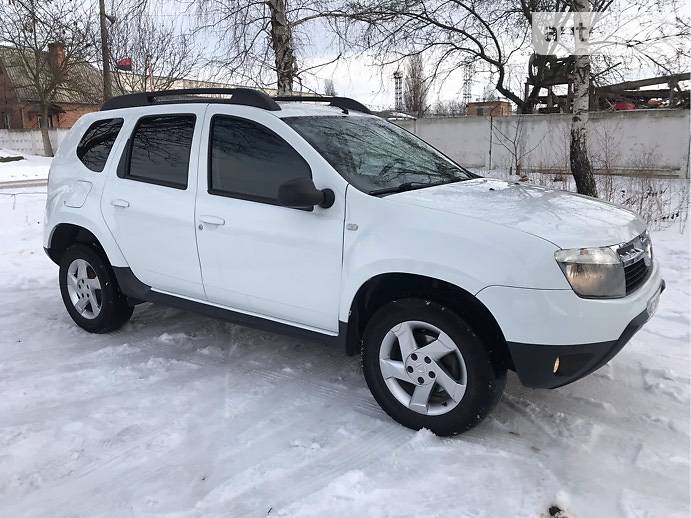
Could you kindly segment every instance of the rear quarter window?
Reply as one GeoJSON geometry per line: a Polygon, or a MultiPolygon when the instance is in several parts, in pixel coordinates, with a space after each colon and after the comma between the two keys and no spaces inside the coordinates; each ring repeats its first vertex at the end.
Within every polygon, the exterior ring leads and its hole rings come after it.
{"type": "Polygon", "coordinates": [[[77,147],[77,156],[82,163],[90,170],[96,172],[102,172],[104,168],[113,145],[123,125],[123,118],[97,120],[86,130],[77,147]]]}

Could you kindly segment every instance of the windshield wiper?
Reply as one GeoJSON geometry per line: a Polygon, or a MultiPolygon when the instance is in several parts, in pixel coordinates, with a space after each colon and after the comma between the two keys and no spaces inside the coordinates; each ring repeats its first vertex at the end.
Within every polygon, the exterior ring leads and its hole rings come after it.
{"type": "Polygon", "coordinates": [[[452,179],[454,180],[429,183],[414,181],[405,182],[396,186],[373,190],[368,192],[371,195],[390,194],[403,192],[418,189],[453,183],[464,180],[458,179],[452,179]]]}
{"type": "Polygon", "coordinates": [[[370,195],[374,195],[395,193],[402,192],[419,188],[422,188],[438,184],[433,184],[422,182],[412,181],[408,181],[400,184],[396,186],[373,190],[369,192],[370,195]]]}

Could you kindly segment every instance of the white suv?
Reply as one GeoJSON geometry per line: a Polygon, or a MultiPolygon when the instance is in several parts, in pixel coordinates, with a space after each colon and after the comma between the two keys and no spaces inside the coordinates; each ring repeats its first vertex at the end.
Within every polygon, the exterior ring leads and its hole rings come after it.
{"type": "Polygon", "coordinates": [[[123,96],[108,101],[99,112],[82,117],[61,144],[50,171],[44,245],[50,258],[60,266],[59,281],[63,300],[72,319],[87,331],[99,333],[117,329],[131,317],[134,305],[147,300],[339,345],[349,354],[361,353],[365,378],[376,400],[391,417],[410,428],[426,427],[441,435],[463,432],[483,419],[501,395],[508,369],[515,370],[524,386],[556,388],[589,374],[611,359],[652,314],[664,285],[644,224],[630,212],[588,197],[478,177],[407,131],[371,114],[362,104],[347,98],[274,98],[250,89],[173,91],[123,96]]]}

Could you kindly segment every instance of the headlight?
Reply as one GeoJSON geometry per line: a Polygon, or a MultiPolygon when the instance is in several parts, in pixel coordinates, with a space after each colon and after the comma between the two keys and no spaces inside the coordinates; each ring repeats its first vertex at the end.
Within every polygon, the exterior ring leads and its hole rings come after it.
{"type": "Polygon", "coordinates": [[[572,288],[579,296],[589,298],[611,298],[624,297],[626,293],[626,285],[624,267],[618,254],[611,247],[563,250],[555,251],[555,258],[572,288]]]}

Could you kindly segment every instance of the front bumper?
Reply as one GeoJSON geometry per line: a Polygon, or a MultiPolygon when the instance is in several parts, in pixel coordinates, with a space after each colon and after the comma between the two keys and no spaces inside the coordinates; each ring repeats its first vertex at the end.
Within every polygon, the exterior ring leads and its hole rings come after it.
{"type": "Polygon", "coordinates": [[[617,341],[631,321],[647,308],[649,301],[658,291],[662,281],[660,266],[656,260],[648,280],[634,292],[625,297],[612,299],[587,299],[579,297],[570,287],[562,289],[539,289],[503,286],[497,285],[486,287],[475,295],[493,315],[503,334],[506,341],[529,344],[567,345],[586,344],[617,341]]]}
{"type": "MultiPolygon", "coordinates": [[[[507,342],[512,358],[515,370],[522,384],[528,387],[537,388],[556,388],[571,383],[588,375],[601,367],[611,360],[628,342],[635,334],[652,316],[647,308],[630,321],[618,339],[604,342],[572,345],[539,345],[514,342],[507,342]],[[558,368],[555,369],[556,363],[558,357],[558,368]]],[[[665,288],[665,281],[661,279],[658,290],[660,294],[665,288]]]]}

